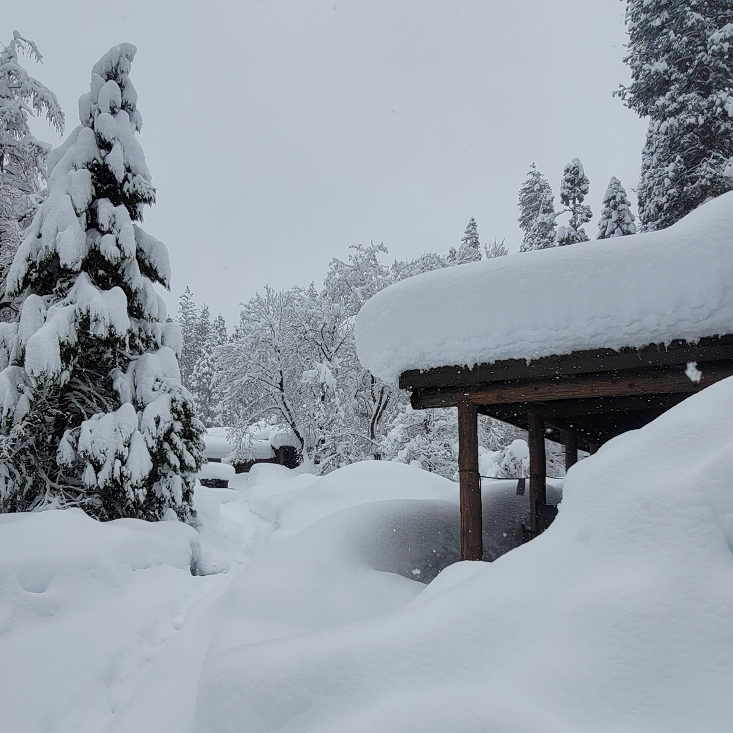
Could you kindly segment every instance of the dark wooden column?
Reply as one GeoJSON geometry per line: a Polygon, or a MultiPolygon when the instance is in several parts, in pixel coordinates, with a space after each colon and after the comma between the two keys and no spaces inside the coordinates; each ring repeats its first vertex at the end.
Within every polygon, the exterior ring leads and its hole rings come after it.
{"type": "Polygon", "coordinates": [[[460,514],[461,560],[481,560],[483,555],[482,532],[482,510],[481,487],[478,464],[478,423],[477,408],[474,403],[466,401],[458,403],[459,458],[460,514]]]}
{"type": "Polygon", "coordinates": [[[530,472],[530,533],[533,538],[541,532],[541,514],[543,514],[546,503],[546,465],[545,442],[545,429],[544,418],[538,413],[532,410],[528,414],[528,425],[530,472]]]}
{"type": "Polygon", "coordinates": [[[578,458],[577,434],[572,430],[565,431],[565,467],[566,471],[577,462],[578,458]]]}

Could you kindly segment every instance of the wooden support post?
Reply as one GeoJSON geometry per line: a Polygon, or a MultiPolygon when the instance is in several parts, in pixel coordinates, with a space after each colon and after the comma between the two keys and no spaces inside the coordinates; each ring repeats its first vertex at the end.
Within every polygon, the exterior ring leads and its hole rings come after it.
{"type": "Polygon", "coordinates": [[[530,472],[530,523],[529,530],[532,537],[536,536],[542,531],[541,516],[545,513],[546,499],[546,477],[545,428],[543,416],[532,409],[528,414],[528,425],[530,472]]]}
{"type": "Polygon", "coordinates": [[[473,402],[461,401],[458,405],[459,458],[460,522],[461,560],[481,560],[483,555],[482,530],[482,510],[481,487],[478,464],[478,424],[477,407],[473,402]]]}
{"type": "Polygon", "coordinates": [[[578,461],[578,453],[577,434],[572,430],[567,430],[565,433],[565,467],[566,471],[578,461]]]}

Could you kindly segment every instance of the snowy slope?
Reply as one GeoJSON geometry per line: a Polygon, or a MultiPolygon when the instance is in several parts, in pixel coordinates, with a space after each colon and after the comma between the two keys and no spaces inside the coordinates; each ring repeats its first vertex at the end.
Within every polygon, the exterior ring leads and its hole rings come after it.
{"type": "MultiPolygon", "coordinates": [[[[588,733],[618,731],[626,733],[729,733],[733,706],[733,378],[704,389],[641,430],[621,436],[570,470],[558,518],[544,535],[490,563],[452,563],[457,554],[457,489],[455,483],[404,464],[368,461],[319,478],[265,463],[236,478],[238,489],[197,489],[198,531],[176,522],[147,523],[128,519],[100,525],[74,510],[0,516],[0,730],[16,733],[355,733],[381,731],[400,733],[588,733]]],[[[512,482],[493,482],[485,491],[488,543],[509,542],[526,509],[512,482]]]]}
{"type": "MultiPolygon", "coordinates": [[[[460,563],[448,568],[412,602],[383,616],[358,623],[331,624],[304,634],[298,621],[299,593],[293,594],[287,629],[270,627],[253,636],[230,628],[221,631],[207,654],[197,699],[196,732],[357,733],[384,731],[404,733],[587,733],[594,730],[645,733],[729,733],[733,716],[733,490],[733,380],[729,379],[691,398],[640,431],[621,436],[570,470],[558,519],[543,536],[490,564],[460,563]]],[[[230,617],[241,608],[240,625],[253,610],[242,586],[239,596],[227,599],[230,617]]]]}
{"type": "Polygon", "coordinates": [[[365,367],[384,380],[395,381],[403,371],[450,365],[470,365],[511,358],[528,359],[586,349],[632,347],[730,333],[733,328],[733,192],[710,201],[667,230],[523,253],[426,273],[400,282],[376,294],[363,307],[355,324],[359,358],[365,367]]]}

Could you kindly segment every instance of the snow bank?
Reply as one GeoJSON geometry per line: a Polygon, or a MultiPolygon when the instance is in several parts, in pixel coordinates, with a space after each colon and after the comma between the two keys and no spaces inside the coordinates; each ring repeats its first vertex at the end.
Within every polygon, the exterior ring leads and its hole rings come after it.
{"type": "Polygon", "coordinates": [[[667,230],[518,254],[434,271],[396,283],[372,297],[361,309],[355,326],[359,357],[365,367],[384,380],[395,381],[406,370],[493,362],[502,359],[530,359],[587,349],[633,347],[731,333],[733,321],[733,191],[707,203],[667,230]]]}
{"type": "Polygon", "coordinates": [[[214,428],[208,428],[204,437],[205,445],[205,453],[208,460],[214,459],[223,460],[233,452],[234,446],[229,440],[227,436],[227,428],[223,427],[218,427],[214,428]]]}
{"type": "MultiPolygon", "coordinates": [[[[704,389],[641,430],[617,438],[569,471],[558,519],[542,536],[490,563],[457,563],[458,508],[456,484],[408,465],[369,461],[319,477],[265,464],[235,478],[235,489],[196,489],[197,531],[176,522],[146,523],[130,519],[99,525],[75,510],[0,516],[0,730],[17,732],[70,731],[77,733],[227,733],[330,733],[415,732],[584,733],[601,730],[641,733],[728,733],[733,715],[733,480],[733,378],[704,389]]],[[[497,555],[511,546],[526,511],[527,496],[516,496],[515,481],[496,481],[485,486],[485,541],[497,555]]]]}
{"type": "MultiPolygon", "coordinates": [[[[623,435],[569,471],[558,519],[542,536],[490,564],[456,564],[447,569],[410,604],[361,623],[343,622],[307,633],[295,629],[300,595],[281,592],[279,620],[291,627],[257,627],[213,642],[205,663],[197,699],[196,728],[200,733],[233,731],[321,733],[485,731],[508,733],[577,733],[601,730],[678,733],[728,733],[733,713],[733,622],[733,436],[733,378],[696,394],[643,429],[623,435]]],[[[264,584],[248,600],[244,583],[239,588],[243,614],[264,612],[264,584]]],[[[340,516],[352,522],[355,506],[315,523],[288,541],[305,543],[308,533],[340,516]]],[[[347,546],[353,568],[359,564],[358,541],[347,546]]],[[[344,584],[344,591],[360,595],[358,585],[344,584]]],[[[334,557],[324,574],[343,560],[334,557]]],[[[297,578],[287,575],[288,584],[296,588],[297,578]]],[[[339,594],[321,586],[329,599],[339,594]]],[[[288,542],[273,548],[284,553],[288,542]]]]}
{"type": "Polygon", "coordinates": [[[234,467],[230,465],[222,463],[213,462],[205,464],[199,472],[198,475],[199,480],[204,479],[209,479],[229,481],[233,479],[236,474],[234,467]]]}
{"type": "Polygon", "coordinates": [[[190,527],[176,521],[152,523],[135,520],[119,520],[102,525],[78,510],[0,515],[0,730],[21,733],[29,731],[107,731],[114,718],[114,710],[130,697],[133,682],[160,645],[174,634],[181,615],[191,603],[191,556],[199,535],[190,527]]]}

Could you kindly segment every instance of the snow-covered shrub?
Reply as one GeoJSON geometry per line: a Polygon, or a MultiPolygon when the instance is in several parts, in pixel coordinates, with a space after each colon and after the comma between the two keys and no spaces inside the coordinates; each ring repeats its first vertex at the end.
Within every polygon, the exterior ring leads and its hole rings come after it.
{"type": "Polygon", "coordinates": [[[0,461],[0,507],[5,511],[23,511],[49,503],[79,506],[97,518],[135,517],[158,520],[170,509],[184,520],[192,517],[192,494],[196,474],[203,461],[202,425],[195,416],[191,397],[181,385],[175,349],[181,345],[177,325],[166,321],[166,308],[153,283],[169,286],[170,268],[167,248],[139,227],[144,205],[155,202],[155,190],[136,134],[142,126],[136,92],[128,76],[136,50],[130,43],[113,47],[93,68],[90,90],[79,99],[80,125],[50,157],[49,196],[39,209],[17,253],[8,277],[8,294],[22,299],[20,322],[0,332],[8,365],[0,374],[0,419],[5,446],[0,461]]]}

